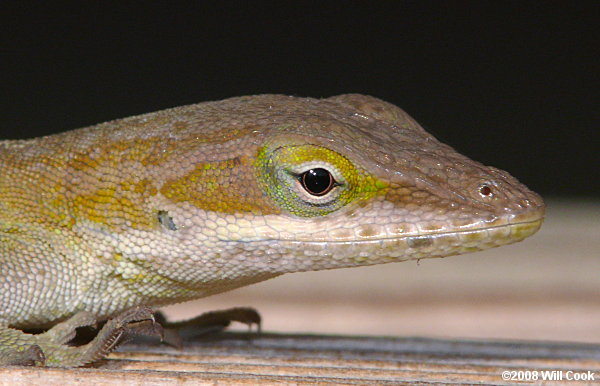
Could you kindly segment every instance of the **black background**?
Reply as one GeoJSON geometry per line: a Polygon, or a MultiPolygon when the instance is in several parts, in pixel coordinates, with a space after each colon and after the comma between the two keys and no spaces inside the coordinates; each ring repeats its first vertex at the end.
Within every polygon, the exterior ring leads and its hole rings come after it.
{"type": "Polygon", "coordinates": [[[159,3],[151,2],[73,2],[71,6],[57,7],[55,3],[2,2],[0,6],[0,68],[2,80],[0,138],[23,138],[48,134],[169,107],[247,94],[274,93],[320,97],[355,91],[373,95],[403,107],[437,137],[474,159],[508,170],[533,189],[547,196],[600,197],[598,114],[598,60],[600,7],[598,2],[397,2],[303,2],[281,5],[197,1],[159,3]]]}

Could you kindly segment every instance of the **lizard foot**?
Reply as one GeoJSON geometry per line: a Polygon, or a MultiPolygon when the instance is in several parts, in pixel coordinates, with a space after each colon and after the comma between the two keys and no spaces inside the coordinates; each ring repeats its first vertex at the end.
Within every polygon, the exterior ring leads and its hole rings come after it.
{"type": "MultiPolygon", "coordinates": [[[[0,348],[0,365],[5,366],[26,366],[45,365],[45,356],[41,348],[37,344],[33,344],[21,350],[17,349],[11,350],[5,350],[4,347],[0,348]]],[[[3,333],[5,331],[0,331],[0,339],[4,338],[3,333]]]]}
{"type": "Polygon", "coordinates": [[[255,324],[259,333],[261,329],[261,318],[259,313],[253,308],[239,307],[208,312],[188,320],[177,322],[171,322],[167,321],[163,314],[159,312],[154,315],[157,322],[163,327],[164,331],[163,342],[177,348],[182,348],[182,339],[179,333],[186,335],[201,335],[221,331],[230,325],[233,321],[245,324],[250,328],[255,324]]]}
{"type": "Polygon", "coordinates": [[[126,311],[107,321],[92,341],[82,346],[71,346],[65,345],[75,337],[77,328],[95,325],[96,321],[95,317],[89,312],[80,312],[65,321],[60,323],[43,333],[34,335],[10,328],[0,328],[0,365],[45,365],[51,367],[78,367],[102,359],[112,351],[131,333],[142,333],[163,335],[160,326],[152,328],[147,326],[141,331],[136,328],[136,323],[146,321],[154,322],[152,311],[145,307],[136,307],[126,311]]]}

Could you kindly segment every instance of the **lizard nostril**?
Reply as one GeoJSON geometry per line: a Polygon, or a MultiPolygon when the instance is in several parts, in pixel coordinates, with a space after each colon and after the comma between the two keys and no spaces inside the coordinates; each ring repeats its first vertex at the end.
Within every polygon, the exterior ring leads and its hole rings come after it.
{"type": "Polygon", "coordinates": [[[491,197],[493,196],[493,192],[491,188],[487,185],[481,185],[479,189],[479,193],[484,197],[491,197]]]}

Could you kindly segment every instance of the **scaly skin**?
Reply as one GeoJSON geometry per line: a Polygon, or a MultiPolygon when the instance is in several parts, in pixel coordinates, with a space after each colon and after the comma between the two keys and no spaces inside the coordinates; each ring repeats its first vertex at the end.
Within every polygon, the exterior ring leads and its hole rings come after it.
{"type": "Polygon", "coordinates": [[[19,352],[38,344],[50,365],[76,366],[98,358],[82,355],[82,360],[65,360],[59,348],[45,349],[43,338],[33,342],[30,335],[21,335],[26,343],[14,344],[15,328],[50,327],[82,312],[104,321],[136,306],[160,306],[211,295],[290,272],[329,269],[453,255],[517,242],[538,231],[545,213],[541,198],[503,171],[474,162],[433,138],[401,109],[372,97],[350,94],[320,100],[276,95],[249,96],[180,107],[36,139],[0,142],[0,326],[0,363],[13,363],[19,352]],[[305,190],[300,180],[308,169],[326,169],[336,181],[331,191],[318,197],[305,190]]]}

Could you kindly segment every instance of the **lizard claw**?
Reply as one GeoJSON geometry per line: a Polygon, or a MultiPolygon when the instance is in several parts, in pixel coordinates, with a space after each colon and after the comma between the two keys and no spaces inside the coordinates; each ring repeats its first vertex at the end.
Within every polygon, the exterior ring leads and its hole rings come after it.
{"type": "Polygon", "coordinates": [[[148,307],[134,307],[123,312],[112,319],[108,320],[93,340],[81,348],[85,348],[85,355],[81,358],[85,361],[80,364],[89,363],[103,358],[116,348],[128,335],[137,333],[141,334],[146,333],[162,336],[162,327],[155,322],[153,315],[153,311],[148,307]],[[152,327],[150,329],[149,323],[152,327]]]}

